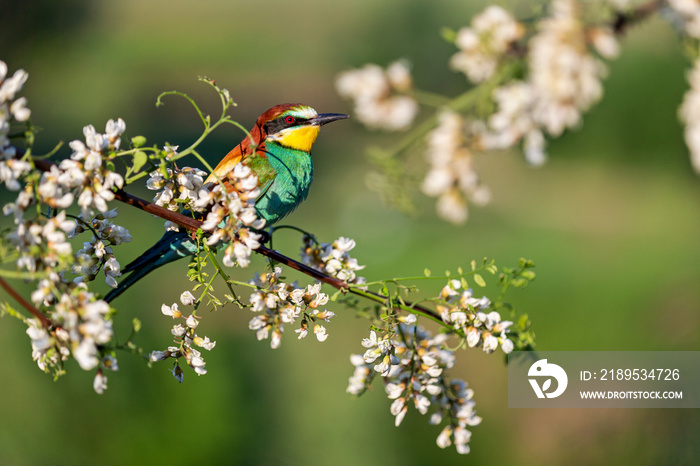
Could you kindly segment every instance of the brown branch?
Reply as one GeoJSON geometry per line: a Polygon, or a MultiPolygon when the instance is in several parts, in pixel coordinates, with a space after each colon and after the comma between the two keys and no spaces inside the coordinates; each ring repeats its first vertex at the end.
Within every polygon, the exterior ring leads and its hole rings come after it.
{"type": "MultiPolygon", "coordinates": [[[[203,222],[167,209],[128,193],[122,190],[115,191],[115,199],[122,202],[172,222],[183,228],[191,232],[195,232],[202,227],[203,222]]],[[[347,289],[345,282],[316,270],[285,256],[278,252],[261,245],[255,251],[273,260],[281,263],[310,276],[326,283],[338,289],[347,289]]]]}
{"type": "MultiPolygon", "coordinates": [[[[377,293],[367,291],[359,292],[351,288],[343,281],[335,277],[330,276],[320,271],[288,257],[276,251],[262,245],[253,251],[291,268],[344,292],[349,292],[364,297],[371,295],[377,302],[385,302],[388,298],[377,293]]],[[[167,209],[128,193],[122,189],[115,190],[115,199],[119,201],[172,222],[191,232],[195,232],[200,229],[203,222],[167,209]]],[[[428,316],[437,321],[442,321],[441,317],[432,309],[416,304],[405,302],[405,306],[428,316]]],[[[34,164],[39,170],[48,171],[54,163],[46,160],[35,159],[34,164]]]]}
{"type": "Polygon", "coordinates": [[[51,327],[52,323],[47,317],[33,306],[13,288],[0,276],[0,286],[9,294],[24,308],[38,319],[43,327],[47,328],[51,327]]]}
{"type": "MultiPolygon", "coordinates": [[[[203,222],[169,210],[121,190],[117,190],[115,194],[115,199],[170,221],[192,232],[196,232],[200,228],[203,222]]],[[[335,277],[330,276],[320,271],[288,257],[276,251],[262,245],[253,251],[298,271],[344,292],[349,292],[354,294],[363,295],[348,287],[345,282],[335,277]]],[[[406,306],[440,321],[441,317],[436,312],[421,305],[406,303],[406,306]]],[[[367,291],[363,294],[369,294],[378,300],[385,301],[387,298],[379,294],[367,291]]]]}
{"type": "MultiPolygon", "coordinates": [[[[122,190],[115,191],[115,199],[122,202],[172,222],[192,232],[196,232],[202,226],[203,222],[167,209],[128,193],[122,190]]],[[[261,245],[256,252],[325,283],[329,284],[337,289],[342,289],[347,292],[348,287],[343,281],[325,274],[304,264],[285,256],[278,252],[261,245]]]]}
{"type": "Polygon", "coordinates": [[[172,222],[192,232],[196,232],[200,228],[203,222],[170,210],[145,200],[119,189],[115,193],[115,199],[119,201],[172,222]]]}
{"type": "MultiPolygon", "coordinates": [[[[170,221],[192,232],[196,232],[200,228],[203,222],[169,210],[121,190],[115,191],[115,199],[142,210],[170,221]]],[[[358,294],[343,281],[335,277],[330,276],[320,271],[288,257],[277,251],[273,250],[261,245],[254,251],[275,261],[298,271],[344,292],[349,292],[354,294],[358,294]]],[[[434,311],[419,305],[413,305],[407,302],[407,306],[417,310],[439,320],[440,318],[434,311]]],[[[371,292],[363,292],[385,301],[387,298],[379,294],[371,292]]]]}

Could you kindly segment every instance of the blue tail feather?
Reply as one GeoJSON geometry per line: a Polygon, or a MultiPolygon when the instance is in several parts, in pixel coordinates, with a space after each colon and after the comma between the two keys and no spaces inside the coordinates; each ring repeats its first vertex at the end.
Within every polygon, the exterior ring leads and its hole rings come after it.
{"type": "Polygon", "coordinates": [[[152,271],[166,264],[187,256],[195,254],[197,249],[196,244],[189,235],[183,232],[173,231],[167,231],[157,243],[132,262],[122,269],[122,273],[129,273],[129,275],[120,282],[118,287],[109,292],[105,297],[105,301],[110,302],[116,298],[132,285],[152,271]]]}

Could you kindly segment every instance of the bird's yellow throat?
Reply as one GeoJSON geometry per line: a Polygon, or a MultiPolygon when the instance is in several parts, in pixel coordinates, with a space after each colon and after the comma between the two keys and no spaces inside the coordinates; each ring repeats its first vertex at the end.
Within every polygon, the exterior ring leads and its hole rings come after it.
{"type": "Polygon", "coordinates": [[[274,135],[268,136],[268,140],[272,140],[277,142],[281,145],[288,148],[305,152],[310,152],[313,145],[317,138],[320,131],[320,126],[316,125],[310,125],[285,129],[274,135]]]}

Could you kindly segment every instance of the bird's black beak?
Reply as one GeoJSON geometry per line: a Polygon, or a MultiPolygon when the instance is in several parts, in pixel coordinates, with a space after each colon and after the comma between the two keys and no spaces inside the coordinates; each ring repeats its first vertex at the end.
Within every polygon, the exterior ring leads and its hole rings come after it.
{"type": "Polygon", "coordinates": [[[324,114],[319,114],[314,118],[308,121],[312,124],[320,126],[337,120],[346,119],[350,116],[346,114],[334,113],[322,113],[324,114]]]}

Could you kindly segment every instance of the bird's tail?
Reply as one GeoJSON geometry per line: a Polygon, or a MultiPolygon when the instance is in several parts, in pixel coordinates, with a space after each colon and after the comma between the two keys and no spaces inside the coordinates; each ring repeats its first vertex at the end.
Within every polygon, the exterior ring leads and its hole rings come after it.
{"type": "Polygon", "coordinates": [[[122,273],[130,273],[119,283],[118,287],[112,290],[105,296],[104,300],[110,302],[119,296],[131,286],[152,271],[161,266],[187,256],[195,254],[197,247],[195,243],[189,235],[183,232],[175,231],[167,231],[157,243],[132,262],[122,269],[122,273]]]}

